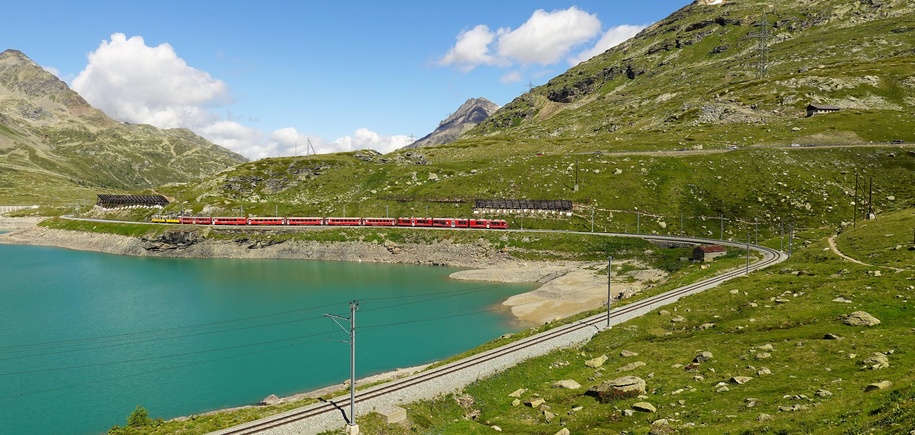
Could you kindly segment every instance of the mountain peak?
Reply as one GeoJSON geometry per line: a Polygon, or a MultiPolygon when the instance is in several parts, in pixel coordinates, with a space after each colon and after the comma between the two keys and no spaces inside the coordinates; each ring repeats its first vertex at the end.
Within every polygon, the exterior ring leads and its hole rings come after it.
{"type": "Polygon", "coordinates": [[[456,140],[464,133],[485,120],[501,107],[485,98],[471,98],[466,101],[453,113],[444,120],[440,122],[439,126],[431,133],[403,148],[417,148],[447,144],[456,140]]]}
{"type": "Polygon", "coordinates": [[[89,109],[90,105],[80,96],[69,88],[67,84],[40,66],[19,50],[7,49],[0,56],[0,89],[6,88],[8,95],[29,100],[34,100],[49,97],[70,109],[89,109]]]}

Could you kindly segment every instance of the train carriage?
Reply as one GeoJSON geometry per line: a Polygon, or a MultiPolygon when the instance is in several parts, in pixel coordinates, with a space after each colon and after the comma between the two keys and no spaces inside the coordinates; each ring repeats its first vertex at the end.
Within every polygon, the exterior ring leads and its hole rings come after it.
{"type": "Polygon", "coordinates": [[[248,219],[250,225],[285,225],[285,219],[281,217],[253,217],[248,219]]]}
{"type": "Polygon", "coordinates": [[[329,226],[358,226],[362,225],[362,218],[350,218],[332,217],[328,217],[325,223],[329,226]]]}
{"type": "Polygon", "coordinates": [[[364,218],[362,224],[364,226],[393,226],[396,224],[396,220],[393,218],[364,218]]]}
{"type": "Polygon", "coordinates": [[[247,218],[243,217],[212,217],[212,225],[247,225],[247,218]]]}
{"type": "Polygon", "coordinates": [[[324,225],[324,218],[318,217],[290,217],[286,219],[287,221],[287,225],[300,225],[317,226],[324,225]]]}
{"type": "Polygon", "coordinates": [[[446,218],[433,218],[433,227],[450,228],[468,228],[469,224],[468,219],[446,218]]]}

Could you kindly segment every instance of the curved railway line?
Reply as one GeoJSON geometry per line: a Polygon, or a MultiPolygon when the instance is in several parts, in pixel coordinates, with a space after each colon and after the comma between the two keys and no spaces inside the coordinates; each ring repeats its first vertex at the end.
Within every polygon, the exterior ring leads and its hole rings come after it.
{"type": "MultiPolygon", "coordinates": [[[[354,402],[359,406],[356,416],[366,413],[366,409],[376,408],[385,404],[392,404],[433,397],[438,394],[460,388],[474,380],[490,375],[516,364],[520,358],[515,355],[533,350],[535,355],[543,354],[553,349],[566,346],[571,342],[584,342],[609,323],[618,323],[640,316],[661,306],[675,302],[681,298],[716,286],[725,281],[786,260],[787,254],[767,247],[708,239],[624,234],[603,234],[609,236],[636,237],[655,241],[700,244],[720,244],[732,247],[743,248],[748,247],[762,254],[764,258],[751,264],[693,284],[688,285],[611,310],[609,316],[605,313],[554,328],[548,331],[439,367],[359,392],[354,402]]],[[[220,435],[253,434],[271,433],[280,434],[312,434],[340,427],[346,422],[341,415],[350,404],[348,395],[337,400],[326,401],[215,432],[220,435]]]]}

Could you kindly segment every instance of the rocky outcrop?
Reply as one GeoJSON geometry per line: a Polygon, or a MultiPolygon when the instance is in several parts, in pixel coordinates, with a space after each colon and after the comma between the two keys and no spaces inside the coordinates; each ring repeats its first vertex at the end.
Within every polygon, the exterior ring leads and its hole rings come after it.
{"type": "Polygon", "coordinates": [[[170,231],[154,239],[143,239],[144,247],[147,251],[159,252],[177,249],[183,249],[197,243],[197,231],[186,231],[180,230],[178,231],[170,231]]]}
{"type": "Polygon", "coordinates": [[[881,324],[880,320],[868,313],[863,311],[857,311],[848,315],[843,319],[843,323],[847,325],[854,326],[875,326],[881,324]]]}
{"type": "Polygon", "coordinates": [[[464,133],[482,122],[488,118],[501,107],[484,98],[473,98],[468,100],[458,108],[459,109],[444,120],[440,122],[439,126],[431,133],[404,147],[408,149],[426,147],[447,144],[455,141],[464,133]]]}

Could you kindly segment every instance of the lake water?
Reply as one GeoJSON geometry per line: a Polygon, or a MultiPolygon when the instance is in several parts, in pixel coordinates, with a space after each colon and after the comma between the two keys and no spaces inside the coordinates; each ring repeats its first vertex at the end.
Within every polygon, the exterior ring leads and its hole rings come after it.
{"type": "Polygon", "coordinates": [[[517,328],[498,305],[508,296],[531,290],[534,285],[501,285],[450,280],[447,275],[456,269],[397,265],[276,260],[187,259],[137,258],[41,247],[0,245],[0,431],[13,434],[50,433],[102,433],[115,424],[123,425],[137,404],[145,407],[152,417],[169,418],[258,402],[270,394],[282,396],[344,382],[349,376],[349,335],[324,313],[349,317],[349,302],[357,299],[357,377],[435,361],[476,346],[517,328]]]}

